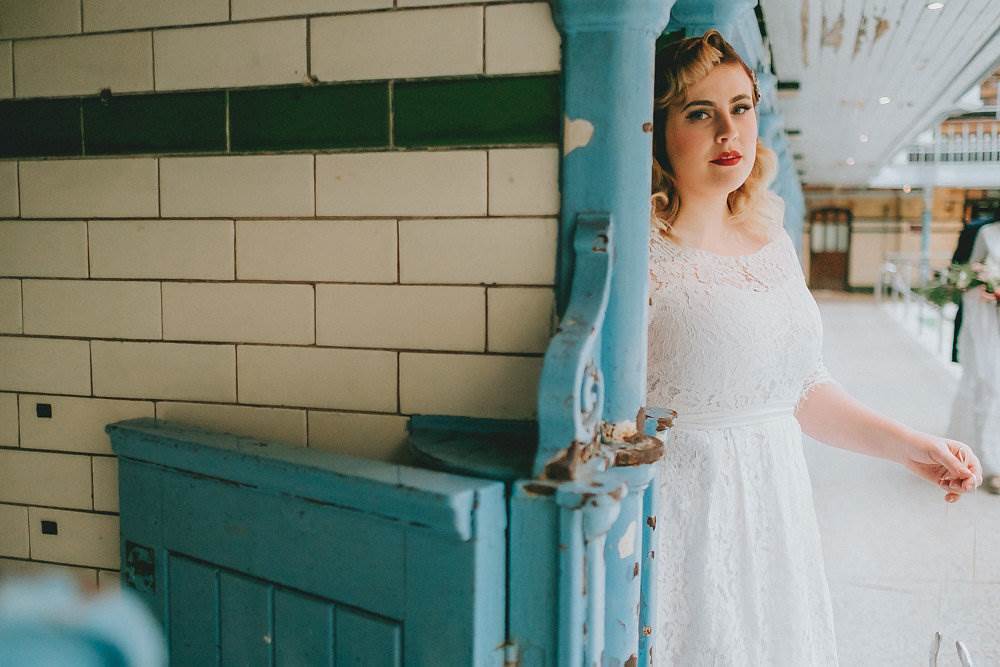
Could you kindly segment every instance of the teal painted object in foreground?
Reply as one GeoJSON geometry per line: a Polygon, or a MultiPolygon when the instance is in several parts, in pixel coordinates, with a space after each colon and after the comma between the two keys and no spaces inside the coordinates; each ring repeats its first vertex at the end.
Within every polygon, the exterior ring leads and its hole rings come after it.
{"type": "Polygon", "coordinates": [[[172,665],[254,664],[475,665],[503,664],[506,513],[503,484],[256,440],[145,418],[115,423],[106,427],[119,460],[122,583],[138,593],[160,621],[167,636],[172,665]]]}
{"type": "Polygon", "coordinates": [[[131,591],[101,591],[95,595],[86,595],[80,590],[78,582],[69,574],[58,572],[39,576],[9,577],[0,582],[0,666],[10,667],[165,667],[166,657],[162,637],[151,614],[131,591]]]}

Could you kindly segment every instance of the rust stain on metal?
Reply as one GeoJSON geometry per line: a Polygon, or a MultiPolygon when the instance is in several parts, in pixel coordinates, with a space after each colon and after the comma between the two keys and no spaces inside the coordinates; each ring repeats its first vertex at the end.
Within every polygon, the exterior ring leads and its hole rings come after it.
{"type": "Polygon", "coordinates": [[[639,564],[637,561],[634,563],[633,570],[633,578],[637,577],[639,574],[639,564]]]}
{"type": "Polygon", "coordinates": [[[624,663],[625,667],[637,667],[637,658],[636,654],[632,654],[624,663]]]}
{"type": "Polygon", "coordinates": [[[644,133],[651,133],[653,130],[653,123],[649,121],[643,123],[642,128],[644,133]]]}
{"type": "Polygon", "coordinates": [[[555,494],[555,488],[548,485],[531,483],[529,484],[525,484],[523,488],[525,492],[537,495],[551,496],[555,494]]]}
{"type": "Polygon", "coordinates": [[[644,636],[651,636],[653,632],[652,628],[649,626],[644,626],[642,631],[644,636]]]}
{"type": "Polygon", "coordinates": [[[653,463],[661,459],[664,453],[664,445],[658,438],[638,433],[635,438],[630,438],[626,446],[621,446],[614,450],[614,466],[632,466],[653,463]]]}
{"type": "Polygon", "coordinates": [[[546,464],[544,472],[544,479],[553,480],[567,481],[575,478],[576,469],[582,460],[582,450],[581,443],[574,441],[570,446],[563,450],[555,456],[546,464]]]}
{"type": "Polygon", "coordinates": [[[647,525],[652,529],[655,530],[656,526],[656,516],[648,516],[646,520],[647,525]]]}

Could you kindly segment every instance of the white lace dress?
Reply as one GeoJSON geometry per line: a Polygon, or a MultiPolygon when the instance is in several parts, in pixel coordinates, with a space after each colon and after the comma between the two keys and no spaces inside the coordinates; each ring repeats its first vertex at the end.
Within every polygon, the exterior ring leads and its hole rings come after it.
{"type": "Polygon", "coordinates": [[[793,411],[803,396],[818,384],[833,381],[822,362],[822,327],[818,308],[806,285],[790,236],[777,226],[768,244],[749,256],[724,256],[674,243],[651,230],[650,245],[650,293],[647,404],[679,411],[659,472],[657,632],[653,663],[660,667],[824,667],[838,665],[832,607],[810,481],[802,447],[802,433],[793,411]]]}
{"type": "MultiPolygon", "coordinates": [[[[962,375],[952,406],[948,434],[952,438],[968,444],[980,459],[984,475],[1000,474],[1000,311],[996,303],[984,301],[977,290],[969,290],[963,296],[963,322],[959,334],[958,346],[962,375]]],[[[982,227],[977,235],[969,261],[984,263],[995,273],[1000,274],[1000,223],[992,223],[982,227]]]]}

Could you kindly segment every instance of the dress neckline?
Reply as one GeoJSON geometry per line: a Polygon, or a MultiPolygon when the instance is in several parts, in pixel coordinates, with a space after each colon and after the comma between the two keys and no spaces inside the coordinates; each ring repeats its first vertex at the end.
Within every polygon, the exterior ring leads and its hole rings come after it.
{"type": "Polygon", "coordinates": [[[654,230],[653,234],[667,244],[680,251],[686,251],[704,255],[721,260],[733,260],[748,259],[761,254],[770,247],[776,244],[780,237],[780,234],[776,233],[765,243],[760,247],[751,253],[738,255],[725,255],[692,246],[684,245],[677,242],[662,234],[658,230],[654,230]]]}

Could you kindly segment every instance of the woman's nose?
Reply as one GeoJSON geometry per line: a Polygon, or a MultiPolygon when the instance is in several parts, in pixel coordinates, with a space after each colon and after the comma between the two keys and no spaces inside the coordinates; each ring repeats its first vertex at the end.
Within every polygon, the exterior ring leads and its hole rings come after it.
{"type": "Polygon", "coordinates": [[[717,141],[723,143],[726,141],[731,141],[737,137],[737,130],[734,120],[727,114],[721,114],[717,133],[717,141]]]}

